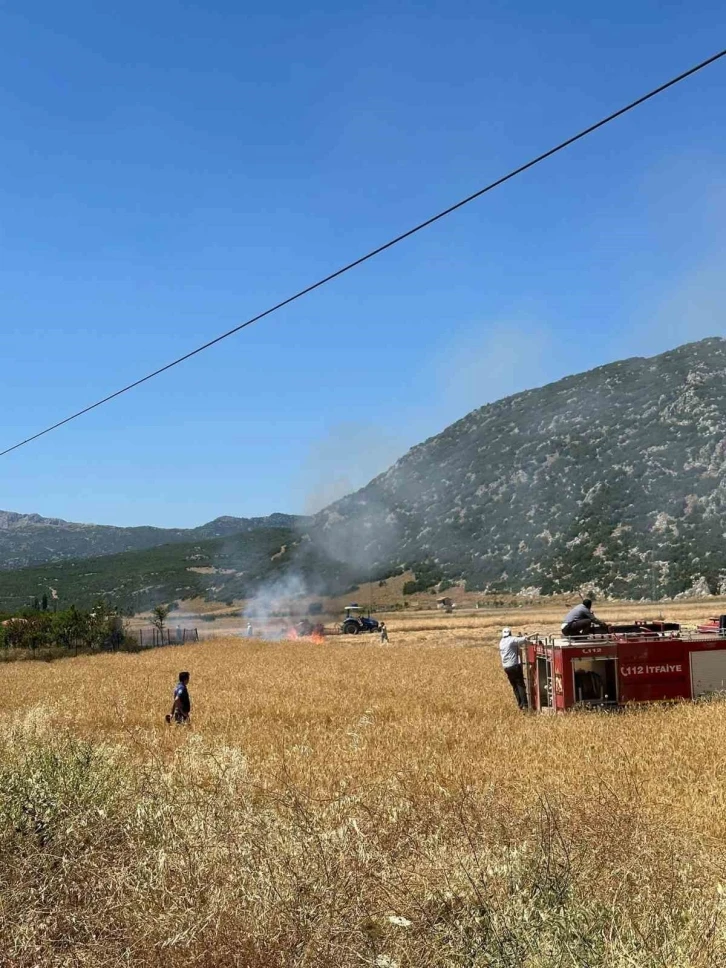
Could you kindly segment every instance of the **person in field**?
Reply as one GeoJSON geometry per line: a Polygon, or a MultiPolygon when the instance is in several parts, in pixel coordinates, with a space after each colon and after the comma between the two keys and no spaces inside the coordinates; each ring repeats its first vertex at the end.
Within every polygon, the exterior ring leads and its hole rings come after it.
{"type": "Polygon", "coordinates": [[[380,640],[382,644],[389,642],[388,632],[386,627],[385,622],[381,622],[379,627],[380,633],[380,640]]]}
{"type": "Polygon", "coordinates": [[[592,610],[592,599],[586,598],[583,602],[570,610],[565,617],[561,629],[563,636],[587,635],[593,632],[604,631],[605,625],[597,619],[592,610]]]}
{"type": "Polygon", "coordinates": [[[254,632],[253,627],[251,623],[248,623],[246,630],[246,635],[248,638],[252,638],[254,636],[254,632]]]}
{"type": "Polygon", "coordinates": [[[511,628],[506,627],[502,629],[499,646],[500,656],[503,668],[512,688],[519,708],[525,711],[528,707],[528,700],[520,654],[520,646],[529,641],[526,636],[515,637],[512,633],[511,628]]]}
{"type": "Polygon", "coordinates": [[[174,687],[173,702],[171,713],[166,716],[167,722],[173,722],[179,724],[185,724],[189,722],[191,710],[191,701],[188,690],[188,685],[190,678],[190,673],[182,670],[179,674],[178,684],[174,687]]]}

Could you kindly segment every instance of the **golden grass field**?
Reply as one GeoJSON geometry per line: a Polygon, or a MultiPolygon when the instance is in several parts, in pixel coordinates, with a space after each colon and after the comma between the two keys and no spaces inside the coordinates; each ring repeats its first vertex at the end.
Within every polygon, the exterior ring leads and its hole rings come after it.
{"type": "MultiPolygon", "coordinates": [[[[417,614],[390,618],[390,646],[369,637],[331,639],[320,645],[229,639],[149,652],[2,664],[0,750],[0,966],[213,966],[343,968],[561,968],[717,968],[726,962],[726,704],[719,701],[632,709],[619,714],[573,713],[556,718],[519,713],[495,651],[498,628],[554,629],[562,611],[541,607],[455,616],[417,614]],[[194,724],[190,728],[164,725],[179,669],[190,669],[194,724]]],[[[688,623],[724,609],[714,604],[667,604],[664,614],[688,623]]],[[[596,610],[606,616],[658,615],[659,607],[609,606],[596,610]]]]}

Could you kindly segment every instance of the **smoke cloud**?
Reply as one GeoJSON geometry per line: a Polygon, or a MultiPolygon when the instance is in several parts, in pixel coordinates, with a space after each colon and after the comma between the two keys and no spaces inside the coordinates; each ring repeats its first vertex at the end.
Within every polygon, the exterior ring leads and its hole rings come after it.
{"type": "Polygon", "coordinates": [[[302,575],[292,572],[266,584],[257,590],[252,600],[245,609],[244,616],[253,626],[255,637],[272,637],[283,628],[290,628],[290,616],[301,613],[301,599],[309,594],[307,585],[302,575]]]}
{"type": "Polygon", "coordinates": [[[299,538],[291,559],[286,562],[287,573],[270,581],[257,590],[245,613],[255,629],[279,631],[282,614],[303,613],[301,599],[342,592],[351,584],[377,577],[383,564],[395,553],[399,533],[395,516],[386,505],[372,496],[363,486],[389,467],[406,447],[392,434],[373,425],[349,422],[332,426],[311,450],[296,486],[296,498],[303,492],[305,512],[309,515],[299,526],[299,538]]]}
{"type": "Polygon", "coordinates": [[[373,478],[388,468],[405,450],[405,443],[387,428],[351,421],[334,425],[313,445],[301,470],[300,480],[296,482],[292,504],[298,503],[300,494],[304,494],[303,513],[311,516],[331,504],[363,487],[373,478]]]}

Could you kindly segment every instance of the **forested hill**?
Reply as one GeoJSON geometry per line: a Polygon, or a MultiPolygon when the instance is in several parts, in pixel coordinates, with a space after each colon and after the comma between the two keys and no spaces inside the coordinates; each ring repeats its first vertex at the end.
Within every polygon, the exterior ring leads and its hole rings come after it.
{"type": "Polygon", "coordinates": [[[284,583],[288,576],[294,577],[294,587],[298,587],[301,568],[307,572],[310,589],[343,588],[352,581],[352,574],[344,565],[319,556],[308,542],[303,550],[299,533],[290,528],[261,527],[226,537],[190,542],[178,542],[152,548],[93,558],[52,562],[23,569],[0,571],[0,612],[16,612],[45,597],[52,602],[52,590],[58,595],[58,605],[63,609],[73,604],[87,609],[100,599],[128,615],[158,604],[199,597],[221,601],[246,598],[267,582],[284,583]]]}
{"type": "Polygon", "coordinates": [[[388,471],[360,491],[336,503],[316,517],[311,536],[338,554],[351,545],[372,564],[416,563],[424,586],[440,578],[465,579],[468,586],[494,591],[538,588],[544,593],[576,588],[585,582],[615,595],[676,594],[703,577],[713,591],[726,584],[726,341],[712,337],[651,358],[633,358],[607,365],[482,407],[410,451],[388,471]]]}

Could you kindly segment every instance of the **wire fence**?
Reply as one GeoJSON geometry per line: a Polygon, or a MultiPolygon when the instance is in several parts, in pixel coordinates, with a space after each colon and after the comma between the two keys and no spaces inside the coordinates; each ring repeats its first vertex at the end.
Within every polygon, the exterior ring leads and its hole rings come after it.
{"type": "Polygon", "coordinates": [[[155,627],[146,627],[138,630],[134,633],[127,633],[127,635],[132,634],[138,637],[139,648],[150,648],[171,645],[179,645],[191,642],[199,642],[198,630],[194,628],[186,628],[180,627],[159,629],[155,627]]]}
{"type": "Polygon", "coordinates": [[[21,643],[9,643],[5,641],[0,649],[0,662],[33,659],[47,661],[67,656],[77,656],[81,654],[97,654],[103,652],[133,652],[160,647],[200,642],[197,628],[166,628],[159,630],[153,626],[136,630],[116,630],[100,641],[82,637],[71,637],[61,641],[36,640],[31,634],[21,643]]]}

